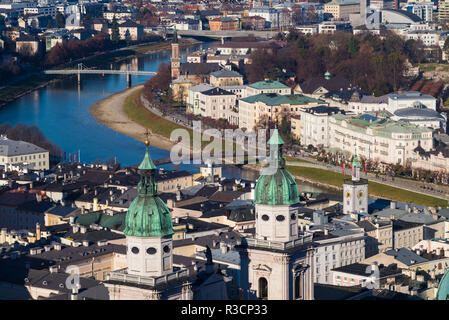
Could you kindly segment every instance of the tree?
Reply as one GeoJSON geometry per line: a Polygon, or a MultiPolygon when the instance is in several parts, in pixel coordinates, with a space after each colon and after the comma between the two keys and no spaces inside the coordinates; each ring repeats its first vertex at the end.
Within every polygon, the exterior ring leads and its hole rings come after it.
{"type": "Polygon", "coordinates": [[[118,43],[120,39],[119,29],[118,27],[118,23],[116,19],[115,14],[112,21],[111,35],[111,39],[114,43],[118,43]]]}
{"type": "Polygon", "coordinates": [[[65,26],[65,18],[63,14],[59,12],[58,12],[56,16],[56,24],[57,28],[64,28],[65,26]]]}

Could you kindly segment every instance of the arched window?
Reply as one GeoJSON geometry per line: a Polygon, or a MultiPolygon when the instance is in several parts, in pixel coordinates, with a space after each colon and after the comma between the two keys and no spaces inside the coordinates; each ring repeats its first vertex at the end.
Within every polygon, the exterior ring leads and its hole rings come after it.
{"type": "Polygon", "coordinates": [[[268,283],[266,278],[262,277],[260,278],[259,279],[258,298],[261,299],[267,299],[268,297],[268,283]]]}

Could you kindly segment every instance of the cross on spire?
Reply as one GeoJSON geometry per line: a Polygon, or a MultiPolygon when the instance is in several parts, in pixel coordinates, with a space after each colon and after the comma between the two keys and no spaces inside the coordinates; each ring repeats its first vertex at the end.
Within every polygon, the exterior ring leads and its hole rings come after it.
{"type": "Polygon", "coordinates": [[[148,128],[147,127],[144,134],[146,138],[145,141],[145,145],[148,147],[150,143],[149,136],[150,136],[150,132],[148,128]]]}

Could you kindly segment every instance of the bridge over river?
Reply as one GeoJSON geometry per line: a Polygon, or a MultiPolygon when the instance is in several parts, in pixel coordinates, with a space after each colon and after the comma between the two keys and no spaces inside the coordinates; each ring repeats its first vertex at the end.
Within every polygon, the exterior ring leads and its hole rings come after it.
{"type": "Polygon", "coordinates": [[[82,82],[81,81],[81,74],[113,74],[126,75],[127,81],[127,86],[131,88],[131,75],[145,75],[152,76],[156,74],[156,72],[146,71],[131,70],[128,64],[127,70],[96,69],[88,68],[84,65],[81,62],[76,69],[59,69],[45,70],[44,73],[47,74],[77,74],[78,78],[78,83],[82,82]]]}

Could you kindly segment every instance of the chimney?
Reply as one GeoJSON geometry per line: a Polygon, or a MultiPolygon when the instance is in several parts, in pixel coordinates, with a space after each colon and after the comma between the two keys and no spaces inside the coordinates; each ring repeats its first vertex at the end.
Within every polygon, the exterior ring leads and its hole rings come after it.
{"type": "Polygon", "coordinates": [[[71,216],[70,218],[69,216],[69,222],[70,224],[74,224],[75,217],[71,216]]]}
{"type": "Polygon", "coordinates": [[[6,228],[2,228],[0,234],[0,244],[2,244],[6,242],[7,229],[6,228]]]}
{"type": "Polygon", "coordinates": [[[81,214],[85,214],[85,208],[83,205],[81,208],[81,214]]]}
{"type": "Polygon", "coordinates": [[[39,241],[41,239],[41,235],[40,224],[38,223],[36,223],[36,241],[39,241]]]}
{"type": "Polygon", "coordinates": [[[99,210],[98,205],[98,199],[99,198],[95,197],[93,199],[93,211],[97,211],[99,210]]]}
{"type": "Polygon", "coordinates": [[[89,241],[88,240],[84,240],[83,239],[82,244],[84,247],[88,247],[89,245],[89,241]]]}
{"type": "Polygon", "coordinates": [[[60,243],[55,243],[54,246],[54,250],[59,251],[61,251],[62,247],[60,243]]]}
{"type": "Polygon", "coordinates": [[[175,223],[178,224],[179,224],[179,217],[175,217],[175,223]]]}
{"type": "Polygon", "coordinates": [[[57,273],[58,271],[58,266],[50,266],[49,269],[50,273],[57,273]]]}
{"type": "Polygon", "coordinates": [[[224,242],[220,242],[220,250],[222,254],[226,254],[228,251],[228,247],[226,243],[224,242]]]}
{"type": "Polygon", "coordinates": [[[87,227],[83,226],[80,227],[80,231],[83,235],[84,234],[87,232],[87,227]]]}
{"type": "Polygon", "coordinates": [[[83,194],[87,194],[88,193],[88,189],[89,188],[85,187],[83,189],[83,194]]]}
{"type": "Polygon", "coordinates": [[[397,208],[397,204],[396,201],[390,201],[390,208],[392,209],[396,209],[397,208]]]}
{"type": "Polygon", "coordinates": [[[329,233],[329,230],[325,228],[324,231],[324,235],[326,235],[326,237],[329,233]]]}
{"type": "Polygon", "coordinates": [[[74,233],[78,233],[79,231],[79,225],[74,224],[72,227],[72,232],[74,233]]]}
{"type": "Polygon", "coordinates": [[[220,183],[219,186],[218,191],[222,192],[223,191],[223,187],[220,183]]]}
{"type": "Polygon", "coordinates": [[[176,201],[181,201],[182,199],[181,193],[180,190],[177,190],[176,193],[176,201]]]}
{"type": "Polygon", "coordinates": [[[107,240],[101,240],[97,242],[97,245],[100,246],[104,246],[108,244],[107,240]]]}
{"type": "Polygon", "coordinates": [[[254,200],[255,198],[255,184],[253,181],[250,185],[251,189],[251,199],[254,200]]]}
{"type": "Polygon", "coordinates": [[[36,193],[36,200],[37,202],[41,202],[42,200],[42,195],[40,193],[36,193]]]}
{"type": "Polygon", "coordinates": [[[47,252],[51,251],[51,246],[49,245],[45,245],[44,247],[44,251],[47,252]]]}

